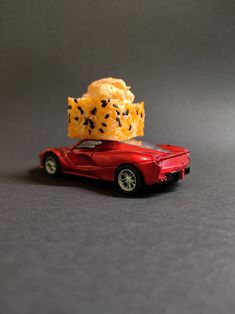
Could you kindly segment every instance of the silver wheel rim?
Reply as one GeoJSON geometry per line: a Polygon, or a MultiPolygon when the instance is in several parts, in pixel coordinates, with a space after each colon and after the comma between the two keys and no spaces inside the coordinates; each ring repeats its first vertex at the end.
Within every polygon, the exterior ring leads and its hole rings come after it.
{"type": "Polygon", "coordinates": [[[57,169],[57,165],[56,161],[53,157],[49,156],[46,159],[45,163],[45,167],[46,171],[50,174],[55,174],[55,173],[57,169]]]}
{"type": "Polygon", "coordinates": [[[124,190],[129,192],[134,190],[136,186],[137,182],[136,176],[135,176],[134,172],[129,169],[124,169],[120,171],[118,175],[118,182],[120,187],[124,190]]]}

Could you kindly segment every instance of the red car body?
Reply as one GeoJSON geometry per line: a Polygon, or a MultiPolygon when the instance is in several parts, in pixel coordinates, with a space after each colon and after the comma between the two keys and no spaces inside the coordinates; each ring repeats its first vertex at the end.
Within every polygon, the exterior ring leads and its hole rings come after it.
{"type": "Polygon", "coordinates": [[[190,160],[189,151],[184,148],[167,144],[155,145],[145,143],[141,141],[131,140],[122,142],[114,141],[82,140],[72,147],[50,148],[46,149],[39,154],[41,167],[44,167],[44,158],[47,153],[53,153],[57,158],[59,162],[61,171],[65,173],[105,180],[114,181],[116,169],[121,165],[130,165],[136,168],[142,175],[145,185],[151,185],[157,183],[168,181],[177,181],[184,178],[190,171],[190,160]],[[89,147],[88,142],[93,142],[95,147],[89,147]]]}

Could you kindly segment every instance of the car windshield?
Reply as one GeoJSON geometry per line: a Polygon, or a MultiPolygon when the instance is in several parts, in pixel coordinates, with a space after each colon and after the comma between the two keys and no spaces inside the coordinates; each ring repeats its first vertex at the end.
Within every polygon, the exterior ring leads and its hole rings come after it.
{"type": "Polygon", "coordinates": [[[94,148],[99,145],[101,145],[102,141],[94,140],[85,140],[83,141],[77,145],[76,145],[75,149],[90,149],[94,148]]]}
{"type": "Polygon", "coordinates": [[[132,140],[123,141],[121,142],[127,144],[141,147],[155,150],[162,152],[166,152],[166,153],[170,152],[169,150],[165,149],[162,148],[156,145],[143,141],[139,140],[135,140],[131,139],[132,140]]]}

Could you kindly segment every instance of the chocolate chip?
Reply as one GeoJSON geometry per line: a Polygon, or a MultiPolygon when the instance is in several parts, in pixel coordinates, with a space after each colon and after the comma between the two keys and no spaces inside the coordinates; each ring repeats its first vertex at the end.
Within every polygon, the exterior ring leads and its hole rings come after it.
{"type": "Polygon", "coordinates": [[[79,120],[78,117],[73,118],[77,121],[79,120]]]}
{"type": "Polygon", "coordinates": [[[106,114],[105,117],[105,119],[109,118],[109,114],[106,114]]]}
{"type": "Polygon", "coordinates": [[[72,109],[72,106],[70,105],[69,104],[68,109],[72,109]]]}
{"type": "Polygon", "coordinates": [[[113,103],[113,107],[118,108],[119,108],[118,105],[114,104],[113,103]]]}
{"type": "Polygon", "coordinates": [[[141,118],[143,118],[143,113],[141,111],[141,118]]]}
{"type": "Polygon", "coordinates": [[[75,98],[74,97],[74,102],[77,103],[77,99],[75,98]]]}
{"type": "Polygon", "coordinates": [[[103,122],[102,125],[102,126],[107,127],[107,124],[103,122]]]}
{"type": "Polygon", "coordinates": [[[120,128],[122,126],[119,116],[118,118],[117,116],[116,120],[118,123],[120,128]]]}
{"type": "Polygon", "coordinates": [[[129,128],[129,132],[132,128],[132,127],[130,124],[129,128]]]}
{"type": "Polygon", "coordinates": [[[91,134],[91,130],[89,128],[89,134],[91,134]]]}
{"type": "Polygon", "coordinates": [[[104,130],[101,128],[98,130],[102,133],[104,133],[104,130]]]}
{"type": "Polygon", "coordinates": [[[88,125],[89,121],[89,118],[85,118],[85,120],[83,124],[84,125],[88,125]]]}
{"type": "Polygon", "coordinates": [[[81,113],[82,115],[84,113],[83,108],[82,110],[81,106],[76,107],[78,108],[78,109],[81,113]]]}
{"type": "Polygon", "coordinates": [[[120,112],[117,110],[115,110],[118,116],[119,114],[120,116],[120,112]]]}
{"type": "Polygon", "coordinates": [[[90,128],[93,129],[95,128],[94,122],[91,120],[89,120],[90,128]]]}
{"type": "Polygon", "coordinates": [[[95,115],[97,110],[97,108],[95,108],[90,111],[92,115],[95,115]]]}
{"type": "Polygon", "coordinates": [[[106,107],[107,105],[107,101],[106,100],[101,100],[102,106],[102,107],[106,107]]]}
{"type": "Polygon", "coordinates": [[[70,116],[71,116],[69,112],[68,119],[69,124],[71,121],[70,116]]]}
{"type": "Polygon", "coordinates": [[[110,102],[110,99],[108,99],[108,102],[110,102]]]}
{"type": "Polygon", "coordinates": [[[129,109],[127,109],[127,110],[123,112],[123,116],[125,116],[129,114],[129,109]]]}
{"type": "Polygon", "coordinates": [[[139,113],[138,108],[136,111],[137,116],[139,113]]]}

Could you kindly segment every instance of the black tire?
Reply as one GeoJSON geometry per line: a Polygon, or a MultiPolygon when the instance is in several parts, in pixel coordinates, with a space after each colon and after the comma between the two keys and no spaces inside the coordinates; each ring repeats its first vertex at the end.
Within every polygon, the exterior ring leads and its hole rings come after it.
{"type": "Polygon", "coordinates": [[[59,175],[60,173],[60,167],[59,162],[55,154],[51,153],[47,153],[44,158],[44,164],[43,162],[44,170],[47,175],[54,177],[59,175]]]}
{"type": "Polygon", "coordinates": [[[117,189],[121,192],[125,194],[131,195],[140,193],[143,189],[144,185],[144,182],[141,173],[134,167],[130,165],[122,165],[117,168],[117,169],[115,173],[115,182],[117,189]],[[126,178],[126,179],[123,178],[127,177],[126,178]]]}

